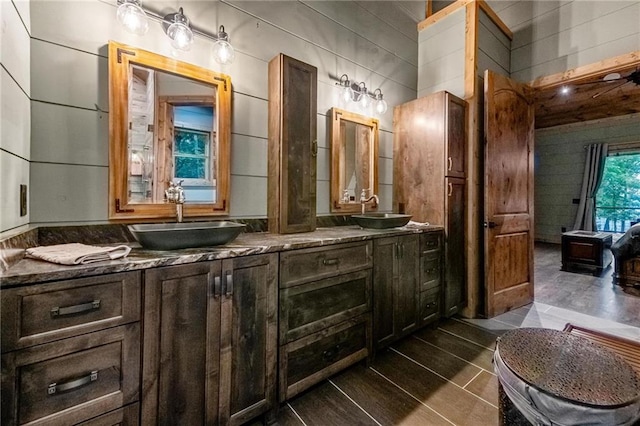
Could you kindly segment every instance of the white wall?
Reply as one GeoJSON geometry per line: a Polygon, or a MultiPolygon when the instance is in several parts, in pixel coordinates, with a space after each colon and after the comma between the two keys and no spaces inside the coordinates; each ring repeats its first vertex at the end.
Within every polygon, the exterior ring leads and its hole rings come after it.
{"type": "Polygon", "coordinates": [[[29,32],[30,21],[28,1],[4,0],[0,2],[0,167],[0,233],[17,232],[25,228],[29,221],[29,213],[25,216],[20,216],[20,184],[26,184],[29,189],[30,129],[31,125],[30,120],[30,39],[29,32]]]}
{"type": "Polygon", "coordinates": [[[535,239],[541,241],[560,243],[562,226],[572,231],[577,207],[572,200],[580,197],[581,188],[586,158],[585,145],[595,143],[608,143],[640,141],[640,114],[628,116],[553,127],[536,131],[535,166],[535,239]]]}
{"type": "MultiPolygon", "coordinates": [[[[210,55],[212,41],[197,37],[191,50],[179,59],[231,75],[233,87],[231,217],[266,217],[267,83],[267,64],[279,51],[318,67],[318,214],[329,214],[329,149],[326,114],[334,104],[334,81],[346,72],[352,80],[365,81],[370,90],[380,87],[390,108],[381,120],[380,149],[380,197],[383,210],[391,210],[392,184],[392,106],[415,98],[417,74],[417,24],[423,17],[425,5],[420,2],[393,2],[319,1],[315,2],[229,1],[224,2],[147,0],[143,5],[162,15],[173,12],[180,5],[195,27],[214,34],[220,24],[224,25],[237,52],[233,65],[219,66],[210,55]]],[[[151,20],[149,33],[141,37],[128,34],[120,28],[115,18],[115,1],[98,0],[72,1],[31,0],[32,39],[31,44],[32,119],[31,166],[31,224],[104,223],[107,219],[108,161],[108,67],[106,44],[110,39],[169,56],[169,44],[159,24],[151,20]]]]}

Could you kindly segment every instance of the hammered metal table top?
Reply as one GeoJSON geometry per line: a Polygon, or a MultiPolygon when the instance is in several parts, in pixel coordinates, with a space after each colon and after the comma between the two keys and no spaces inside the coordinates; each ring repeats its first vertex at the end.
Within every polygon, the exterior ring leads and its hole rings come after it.
{"type": "Polygon", "coordinates": [[[541,391],[566,400],[591,406],[604,407],[618,407],[627,405],[640,399],[640,379],[631,366],[615,353],[589,340],[562,331],[538,328],[524,328],[507,331],[498,341],[499,355],[509,369],[525,382],[541,391]]]}

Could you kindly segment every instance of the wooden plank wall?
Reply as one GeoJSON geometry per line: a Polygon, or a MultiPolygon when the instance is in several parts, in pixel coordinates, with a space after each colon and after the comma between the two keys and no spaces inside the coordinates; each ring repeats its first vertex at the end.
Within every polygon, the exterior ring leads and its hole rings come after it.
{"type": "Polygon", "coordinates": [[[31,92],[30,63],[29,2],[20,2],[2,1],[0,5],[0,20],[2,27],[0,58],[0,92],[1,96],[0,109],[1,124],[0,143],[0,219],[0,232],[15,233],[24,230],[30,219],[30,205],[26,216],[20,216],[19,202],[20,196],[20,184],[26,184],[30,188],[30,158],[31,118],[29,97],[31,92]]]}
{"type": "Polygon", "coordinates": [[[439,20],[420,31],[418,42],[418,98],[442,90],[446,90],[459,97],[464,98],[465,54],[465,8],[460,8],[443,19],[439,20]]]}
{"type": "MultiPolygon", "coordinates": [[[[329,150],[326,114],[335,103],[335,81],[343,72],[356,81],[364,80],[371,91],[381,87],[390,109],[381,120],[380,143],[380,196],[382,211],[390,211],[392,194],[392,106],[415,98],[417,91],[417,23],[424,18],[424,3],[411,1],[351,2],[273,2],[249,1],[206,2],[191,0],[179,3],[194,26],[214,34],[220,24],[224,25],[236,50],[234,64],[219,66],[211,56],[212,41],[197,37],[191,51],[180,55],[179,59],[231,75],[233,85],[231,217],[266,217],[267,177],[267,64],[279,51],[318,67],[318,214],[329,214],[329,150]]],[[[108,103],[106,42],[111,39],[165,55],[171,55],[165,34],[157,22],[151,21],[149,32],[143,37],[131,35],[120,28],[115,17],[115,3],[97,0],[78,1],[64,0],[56,2],[32,1],[30,21],[32,26],[31,55],[32,92],[31,98],[34,135],[31,139],[31,194],[31,224],[59,224],[104,223],[107,215],[108,125],[108,103]]],[[[144,2],[159,15],[175,11],[176,3],[144,2]]]]}

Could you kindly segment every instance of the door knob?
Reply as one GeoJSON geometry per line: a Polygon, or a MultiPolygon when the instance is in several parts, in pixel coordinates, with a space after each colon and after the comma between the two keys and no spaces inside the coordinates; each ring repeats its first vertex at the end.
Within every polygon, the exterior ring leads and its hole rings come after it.
{"type": "Polygon", "coordinates": [[[492,221],[485,221],[483,225],[484,225],[485,228],[494,228],[496,227],[496,223],[492,221]]]}

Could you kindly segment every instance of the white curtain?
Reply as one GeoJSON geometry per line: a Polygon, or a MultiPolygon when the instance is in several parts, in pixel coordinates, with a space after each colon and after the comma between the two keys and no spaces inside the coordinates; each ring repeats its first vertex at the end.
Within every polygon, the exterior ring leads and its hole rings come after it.
{"type": "Polygon", "coordinates": [[[583,230],[592,231],[596,229],[596,220],[595,197],[601,182],[606,158],[608,150],[608,144],[591,144],[586,147],[587,153],[583,178],[581,194],[576,219],[573,228],[575,230],[583,230]]]}

